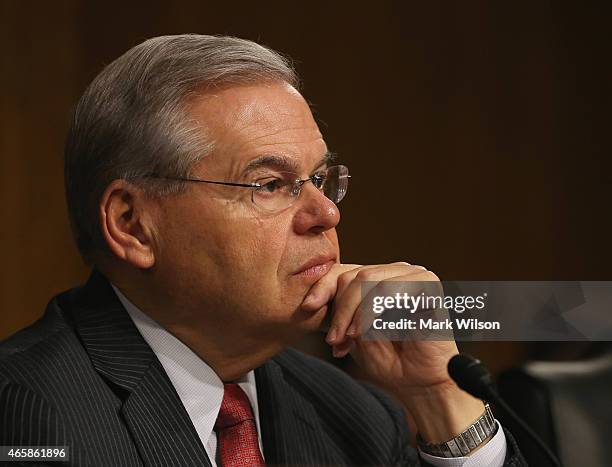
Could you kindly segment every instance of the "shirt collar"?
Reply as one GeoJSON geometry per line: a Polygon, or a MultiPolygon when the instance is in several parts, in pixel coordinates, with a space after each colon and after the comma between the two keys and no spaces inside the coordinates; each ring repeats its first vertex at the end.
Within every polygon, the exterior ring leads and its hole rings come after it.
{"type": "MultiPolygon", "coordinates": [[[[209,365],[200,358],[187,346],[162,326],[130,302],[116,286],[110,284],[135,325],[144,339],[156,355],[168,376],[184,406],[202,442],[206,446],[213,431],[223,397],[224,391],[223,382],[209,365]]],[[[236,381],[246,394],[250,402],[257,426],[258,433],[261,433],[258,409],[257,394],[254,371],[251,370],[236,381]]]]}

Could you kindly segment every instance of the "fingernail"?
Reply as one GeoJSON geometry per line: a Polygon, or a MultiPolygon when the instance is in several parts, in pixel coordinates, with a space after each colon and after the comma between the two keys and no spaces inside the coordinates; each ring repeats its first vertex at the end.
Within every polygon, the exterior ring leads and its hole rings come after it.
{"type": "Polygon", "coordinates": [[[332,327],[329,331],[326,337],[326,342],[328,342],[330,344],[335,341],[335,340],[337,336],[337,331],[335,327],[332,327]]]}
{"type": "Polygon", "coordinates": [[[335,358],[339,358],[340,354],[340,351],[335,347],[333,347],[332,352],[332,356],[335,358]]]}
{"type": "Polygon", "coordinates": [[[357,327],[355,323],[352,323],[349,327],[346,332],[346,334],[350,336],[354,336],[357,332],[357,327]]]}

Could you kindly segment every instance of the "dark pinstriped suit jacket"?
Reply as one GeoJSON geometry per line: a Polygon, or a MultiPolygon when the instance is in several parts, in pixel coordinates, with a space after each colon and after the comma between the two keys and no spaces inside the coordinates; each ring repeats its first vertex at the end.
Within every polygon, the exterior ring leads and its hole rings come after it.
{"type": "MultiPolygon", "coordinates": [[[[179,398],[156,356],[141,336],[104,277],[95,270],[84,287],[67,291],[51,300],[43,318],[5,341],[0,347],[0,445],[41,446],[70,446],[70,465],[89,466],[210,466],[205,449],[179,398]]],[[[255,370],[264,454],[268,465],[419,465],[418,455],[408,444],[407,426],[400,409],[378,389],[358,383],[326,363],[288,349],[255,370]]],[[[509,435],[507,465],[524,465],[513,441],[509,435]]]]}

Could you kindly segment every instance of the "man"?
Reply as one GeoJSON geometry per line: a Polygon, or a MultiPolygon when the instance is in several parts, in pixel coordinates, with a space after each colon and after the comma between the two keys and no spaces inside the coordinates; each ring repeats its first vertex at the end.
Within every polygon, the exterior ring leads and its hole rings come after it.
{"type": "Polygon", "coordinates": [[[41,320],[3,343],[0,364],[1,445],[19,446],[68,446],[71,465],[365,465],[521,465],[523,461],[511,437],[490,420],[489,430],[451,459],[440,457],[448,442],[478,422],[481,433],[488,417],[483,403],[460,390],[449,378],[445,365],[457,351],[454,342],[413,342],[401,344],[362,340],[355,316],[361,299],[360,282],[438,280],[431,271],[405,263],[366,266],[341,264],[335,227],[340,219],[336,204],[346,194],[349,169],[334,163],[306,102],[297,90],[297,78],[287,61],[272,51],[248,41],[226,37],[185,35],[154,38],[138,45],[106,67],[85,92],[78,105],[66,147],[65,181],[70,219],[80,252],[94,270],[86,286],[55,296],[41,320]],[[358,383],[329,365],[288,348],[298,338],[320,329],[331,315],[326,340],[339,358],[350,352],[394,399],[375,387],[358,383]],[[421,449],[411,447],[403,409],[415,420],[421,449]]]}

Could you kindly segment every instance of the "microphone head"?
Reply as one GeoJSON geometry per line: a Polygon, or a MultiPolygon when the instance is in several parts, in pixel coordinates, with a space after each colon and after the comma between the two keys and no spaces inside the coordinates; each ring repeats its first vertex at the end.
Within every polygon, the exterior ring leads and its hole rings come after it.
{"type": "Polygon", "coordinates": [[[495,392],[491,375],[486,367],[478,359],[466,354],[458,354],[451,358],[448,364],[448,372],[451,377],[461,389],[478,398],[487,400],[491,398],[491,394],[495,392]]]}

